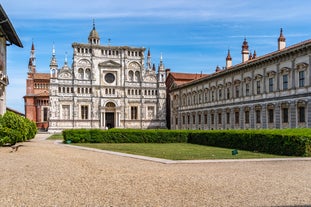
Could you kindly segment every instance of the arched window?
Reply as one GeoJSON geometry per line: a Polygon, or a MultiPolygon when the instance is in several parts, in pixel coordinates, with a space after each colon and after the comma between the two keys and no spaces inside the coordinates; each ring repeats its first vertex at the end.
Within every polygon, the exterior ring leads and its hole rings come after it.
{"type": "Polygon", "coordinates": [[[78,79],[84,79],[84,70],[81,68],[79,68],[78,73],[78,79]]]}
{"type": "Polygon", "coordinates": [[[140,75],[139,71],[136,71],[135,74],[135,80],[139,82],[140,82],[140,75]]]}
{"type": "Polygon", "coordinates": [[[85,79],[90,80],[91,78],[91,71],[88,67],[85,72],[85,79]]]}
{"type": "Polygon", "coordinates": [[[129,72],[129,80],[132,81],[133,81],[134,75],[133,71],[131,69],[129,72]]]}

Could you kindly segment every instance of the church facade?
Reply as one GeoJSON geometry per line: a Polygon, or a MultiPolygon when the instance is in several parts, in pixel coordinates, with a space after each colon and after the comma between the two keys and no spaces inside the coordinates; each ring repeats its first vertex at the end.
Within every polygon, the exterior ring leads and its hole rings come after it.
{"type": "Polygon", "coordinates": [[[151,62],[150,49],[147,53],[147,57],[145,57],[145,48],[138,47],[103,45],[100,44],[100,38],[93,23],[93,28],[90,33],[88,39],[88,43],[73,43],[73,62],[70,68],[66,59],[63,67],[59,68],[57,62],[54,48],[50,64],[49,105],[49,132],[56,132],[64,129],[79,128],[98,128],[102,129],[113,128],[137,128],[141,129],[154,128],[166,128],[166,89],[165,85],[166,71],[161,57],[160,63],[157,69],[151,62]]]}
{"type": "Polygon", "coordinates": [[[253,56],[249,50],[248,42],[245,39],[242,45],[242,63],[236,65],[232,65],[232,59],[229,50],[226,60],[226,67],[222,69],[217,67],[215,72],[199,79],[180,84],[176,83],[172,85],[169,91],[170,119],[170,129],[243,129],[288,128],[311,127],[311,40],[306,41],[287,47],[282,28],[278,40],[278,49],[274,52],[261,56],[257,56],[255,51],[253,56]]]}

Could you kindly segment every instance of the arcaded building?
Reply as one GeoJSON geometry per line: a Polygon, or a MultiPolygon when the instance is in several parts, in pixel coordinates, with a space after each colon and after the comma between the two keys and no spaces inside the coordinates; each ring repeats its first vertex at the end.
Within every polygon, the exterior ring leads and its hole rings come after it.
{"type": "Polygon", "coordinates": [[[204,77],[183,84],[175,85],[170,88],[170,117],[171,129],[243,129],[254,128],[258,129],[273,128],[288,128],[311,127],[311,73],[310,69],[311,59],[311,40],[307,40],[303,42],[287,47],[285,38],[281,29],[277,44],[277,50],[271,53],[257,57],[256,52],[251,54],[247,40],[242,43],[242,62],[236,65],[232,65],[232,58],[229,50],[226,60],[226,67],[222,69],[218,67],[214,73],[204,77]]]}
{"type": "Polygon", "coordinates": [[[73,43],[73,62],[70,68],[66,59],[63,67],[59,68],[57,62],[54,49],[50,64],[49,105],[49,131],[54,132],[74,128],[98,128],[102,129],[113,128],[137,128],[141,129],[154,128],[166,128],[166,89],[165,85],[166,75],[162,57],[157,69],[153,63],[152,65],[150,49],[145,57],[146,48],[138,47],[103,45],[100,44],[100,38],[94,24],[92,29],[88,37],[88,43],[73,43]]]}

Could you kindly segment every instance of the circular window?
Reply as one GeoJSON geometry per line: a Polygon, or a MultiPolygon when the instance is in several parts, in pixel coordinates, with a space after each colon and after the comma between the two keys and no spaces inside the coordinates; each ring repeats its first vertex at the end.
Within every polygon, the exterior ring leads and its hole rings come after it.
{"type": "Polygon", "coordinates": [[[105,80],[107,83],[111,83],[114,82],[115,78],[114,74],[110,73],[107,73],[105,76],[105,80]]]}

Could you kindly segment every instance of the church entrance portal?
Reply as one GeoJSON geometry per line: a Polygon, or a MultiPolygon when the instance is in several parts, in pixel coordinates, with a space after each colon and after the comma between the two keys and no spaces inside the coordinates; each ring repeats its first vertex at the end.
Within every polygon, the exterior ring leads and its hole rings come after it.
{"type": "Polygon", "coordinates": [[[104,127],[109,129],[111,128],[115,128],[116,126],[116,116],[115,118],[116,111],[116,107],[114,103],[112,102],[108,102],[105,106],[105,112],[103,114],[104,121],[103,124],[104,127]]]}
{"type": "Polygon", "coordinates": [[[105,120],[106,126],[108,129],[113,128],[115,127],[114,118],[114,112],[106,112],[105,115],[105,120]]]}

